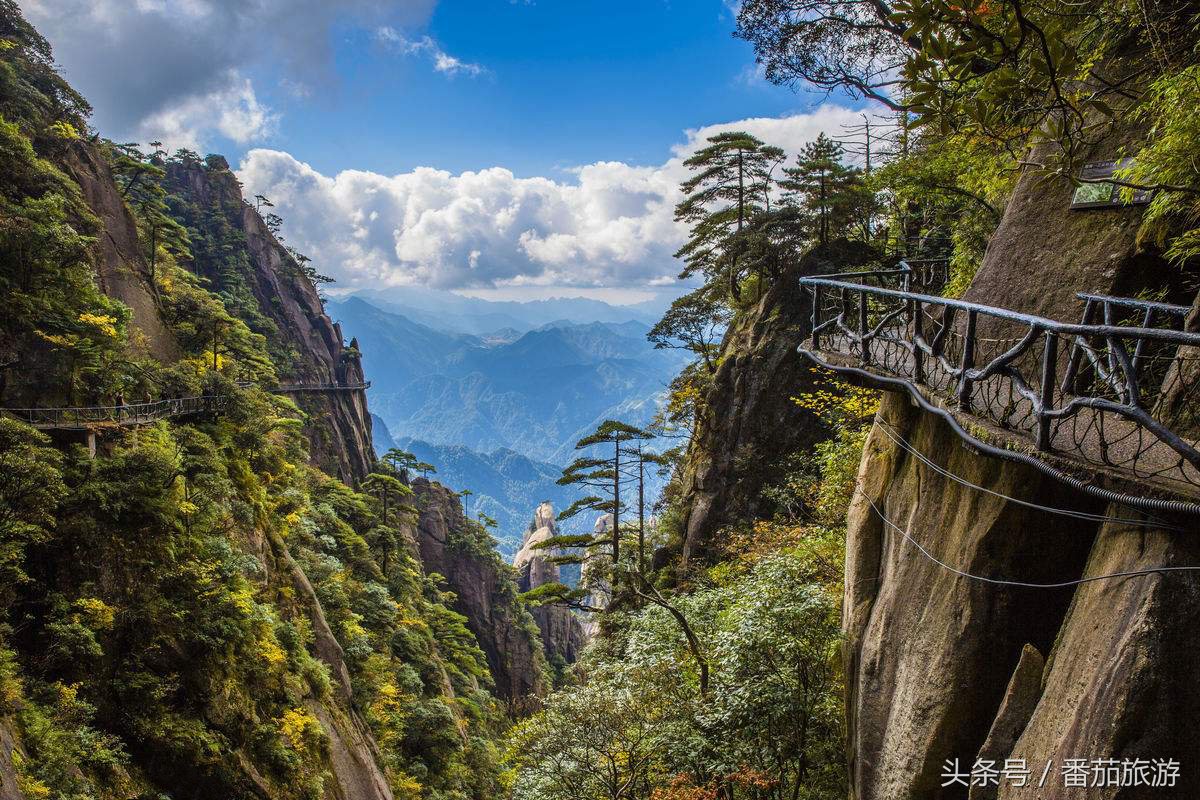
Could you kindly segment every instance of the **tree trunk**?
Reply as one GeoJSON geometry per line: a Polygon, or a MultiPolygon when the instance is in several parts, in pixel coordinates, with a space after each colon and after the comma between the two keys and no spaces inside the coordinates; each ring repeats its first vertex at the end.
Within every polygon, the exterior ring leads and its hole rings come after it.
{"type": "Polygon", "coordinates": [[[620,550],[620,441],[619,435],[614,443],[615,454],[614,459],[613,494],[614,498],[613,513],[612,552],[613,564],[611,582],[611,593],[614,598],[618,582],[617,577],[619,565],[620,550]]]}
{"type": "Polygon", "coordinates": [[[642,447],[640,443],[638,447],[639,457],[638,505],[638,568],[640,573],[645,574],[645,540],[644,517],[644,468],[645,464],[642,458],[642,447]]]}

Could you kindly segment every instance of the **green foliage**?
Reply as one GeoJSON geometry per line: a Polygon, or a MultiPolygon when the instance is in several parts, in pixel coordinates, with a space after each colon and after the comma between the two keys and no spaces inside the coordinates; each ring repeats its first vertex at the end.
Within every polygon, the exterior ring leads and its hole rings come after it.
{"type": "Polygon", "coordinates": [[[297,355],[290,347],[272,319],[259,304],[254,291],[255,275],[245,235],[240,227],[245,205],[237,192],[225,190],[233,179],[223,161],[201,162],[194,152],[180,151],[166,160],[165,201],[170,216],[182,226],[189,242],[188,253],[181,256],[194,273],[203,275],[230,315],[244,323],[252,333],[264,337],[272,361],[278,370],[286,372],[292,370],[297,355]],[[191,170],[209,173],[214,189],[201,198],[186,190],[191,170]]]}
{"type": "Polygon", "coordinates": [[[0,114],[12,119],[28,120],[26,134],[36,135],[43,131],[50,131],[57,123],[73,131],[84,131],[90,108],[86,101],[56,73],[49,43],[24,19],[14,0],[0,0],[0,83],[0,114]]]}
{"type": "Polygon", "coordinates": [[[0,193],[0,291],[6,299],[6,311],[0,322],[0,394],[9,389],[14,376],[29,376],[31,359],[37,358],[42,381],[64,387],[67,400],[116,390],[125,371],[123,348],[128,309],[103,295],[95,284],[92,247],[96,221],[81,200],[78,187],[50,162],[36,153],[30,138],[19,125],[0,116],[0,172],[6,175],[6,190],[0,193]]]}
{"type": "Polygon", "coordinates": [[[338,482],[312,472],[309,503],[295,510],[288,545],[313,584],[331,629],[346,654],[356,697],[382,748],[397,797],[457,798],[490,796],[499,769],[488,744],[502,725],[502,712],[488,690],[492,684],[485,657],[462,616],[448,608],[454,597],[438,588],[438,576],[425,576],[415,556],[408,518],[393,518],[383,525],[384,489],[397,493],[389,501],[408,494],[407,486],[382,473],[373,474],[365,486],[377,489],[371,494],[357,494],[338,482]],[[368,541],[385,528],[393,537],[394,551],[380,555],[368,541]],[[489,769],[473,769],[471,765],[491,764],[489,769]],[[445,697],[446,684],[453,688],[452,697],[445,697]]]}
{"type": "MultiPolygon", "coordinates": [[[[415,553],[407,470],[433,472],[433,467],[394,452],[358,493],[310,468],[296,405],[263,391],[295,357],[254,293],[256,276],[238,223],[245,210],[223,158],[192,153],[85,139],[87,105],[55,74],[48,47],[9,0],[0,0],[0,294],[7,310],[0,322],[0,397],[47,401],[220,394],[221,413],[105,432],[96,458],[0,416],[0,712],[28,755],[14,758],[20,790],[28,798],[119,800],[176,795],[233,798],[317,798],[330,795],[330,741],[315,708],[348,725],[346,686],[316,654],[344,653],[353,701],[376,735],[386,772],[398,797],[444,800],[497,797],[500,763],[494,741],[505,725],[482,650],[435,576],[425,576],[415,553]],[[104,233],[70,174],[99,158],[107,158],[119,193],[137,224],[142,253],[133,259],[180,351],[169,365],[132,355],[145,343],[131,341],[128,310],[99,291],[95,242],[104,233]],[[206,170],[219,190],[199,203],[179,180],[190,170],[206,170]]],[[[507,575],[484,525],[471,525],[451,545],[490,553],[503,580],[507,575]]],[[[322,279],[304,257],[280,253],[279,275],[301,281],[322,279]]],[[[514,584],[496,602],[519,610],[514,584]]]]}
{"type": "Polygon", "coordinates": [[[1132,3],[1096,3],[1084,9],[1062,2],[1032,6],[1004,0],[962,6],[940,0],[916,2],[896,0],[892,17],[906,27],[903,35],[913,43],[913,52],[903,65],[907,107],[926,123],[946,133],[953,131],[994,140],[1018,159],[1027,146],[1043,136],[1059,145],[1067,163],[1104,129],[1098,122],[1116,117],[1114,106],[1123,106],[1127,96],[1114,81],[1104,75],[1103,60],[1117,47],[1128,42],[1142,12],[1132,3]]]}
{"type": "Polygon", "coordinates": [[[1030,5],[1010,0],[958,3],[951,0],[899,0],[865,5],[847,0],[748,0],[739,6],[738,35],[752,42],[769,80],[783,84],[806,83],[874,98],[898,113],[886,156],[892,162],[871,182],[890,204],[889,226],[902,254],[951,254],[954,273],[950,293],[960,293],[969,283],[1020,169],[1076,180],[1078,162],[1117,132],[1122,141],[1134,125],[1143,125],[1148,135],[1120,154],[1109,151],[1101,157],[1137,156],[1136,163],[1117,176],[1119,186],[1156,192],[1143,233],[1180,263],[1199,253],[1195,201],[1200,191],[1194,159],[1198,12],[1193,5],[1120,2],[1079,5],[1062,1],[1030,5]]]}
{"type": "Polygon", "coordinates": [[[695,173],[680,185],[686,197],[675,208],[675,221],[688,223],[691,231],[689,239],[676,254],[686,265],[679,278],[687,278],[700,273],[712,284],[727,287],[730,299],[736,302],[741,298],[741,279],[748,265],[743,257],[749,248],[743,233],[750,221],[770,205],[771,172],[784,158],[783,152],[744,132],[724,132],[709,138],[708,143],[683,163],[695,173]]]}
{"type": "Polygon", "coordinates": [[[47,437],[8,417],[0,417],[0,605],[7,606],[12,602],[14,589],[27,578],[23,566],[29,548],[45,541],[51,536],[55,525],[57,505],[67,492],[61,478],[61,454],[51,447],[47,437]]]}
{"type": "Polygon", "coordinates": [[[157,278],[159,260],[166,255],[178,260],[190,258],[189,241],[186,229],[171,216],[166,201],[167,192],[163,185],[166,172],[163,166],[165,155],[160,142],[153,142],[156,151],[147,156],[134,143],[121,144],[107,143],[107,154],[123,198],[137,220],[150,282],[153,286],[157,278]]]}
{"type": "Polygon", "coordinates": [[[647,338],[658,349],[686,349],[701,359],[710,374],[714,372],[720,338],[730,319],[728,308],[708,285],[675,299],[662,319],[647,333],[647,338]]]}
{"type": "Polygon", "coordinates": [[[1192,262],[1200,255],[1200,170],[1196,162],[1196,144],[1200,139],[1200,65],[1194,65],[1174,73],[1162,76],[1151,86],[1139,116],[1151,125],[1149,134],[1132,167],[1121,171],[1118,178],[1133,185],[1159,187],[1143,220],[1142,236],[1166,248],[1166,255],[1180,265],[1192,262]]]}
{"type": "Polygon", "coordinates": [[[856,225],[869,238],[871,196],[863,186],[860,171],[843,163],[844,151],[840,145],[821,133],[797,155],[795,165],[784,170],[785,178],[779,184],[784,193],[782,203],[800,210],[806,227],[811,231],[807,238],[821,245],[827,244],[834,238],[845,238],[856,225]]]}
{"type": "Polygon", "coordinates": [[[682,784],[723,791],[728,798],[753,798],[764,780],[780,797],[843,798],[840,681],[837,670],[838,614],[836,600],[812,585],[808,559],[798,551],[781,551],[761,560],[749,572],[727,583],[675,598],[676,604],[692,623],[713,667],[711,692],[701,697],[694,662],[678,626],[666,610],[653,606],[623,619],[620,633],[591,652],[585,684],[554,694],[541,713],[518,726],[512,737],[509,757],[517,773],[513,796],[519,800],[583,800],[621,796],[644,797],[682,784]]]}

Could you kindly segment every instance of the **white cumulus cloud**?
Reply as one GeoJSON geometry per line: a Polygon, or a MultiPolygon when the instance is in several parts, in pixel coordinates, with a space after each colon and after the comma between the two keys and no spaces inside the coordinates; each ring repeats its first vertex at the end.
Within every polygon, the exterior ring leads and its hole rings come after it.
{"type": "Polygon", "coordinates": [[[686,237],[686,230],[673,219],[673,208],[680,198],[678,185],[689,172],[682,162],[710,136],[722,130],[744,130],[793,154],[823,131],[832,134],[858,119],[856,111],[830,104],[810,113],[778,118],[755,118],[689,130],[667,160],[656,166],[636,166],[614,161],[597,162],[573,169],[568,181],[541,177],[519,178],[500,166],[456,175],[426,166],[392,176],[352,169],[326,176],[284,151],[252,149],[240,165],[239,176],[249,192],[267,195],[283,218],[286,237],[336,279],[342,288],[415,284],[441,288],[471,288],[539,286],[610,287],[645,287],[666,284],[681,268],[672,255],[686,237]]]}
{"type": "Polygon", "coordinates": [[[259,102],[251,82],[235,71],[229,71],[225,85],[204,94],[187,97],[176,103],[149,115],[138,124],[137,131],[140,141],[162,141],[171,149],[185,147],[196,150],[202,150],[205,139],[210,132],[216,132],[238,143],[243,144],[268,137],[275,131],[279,116],[259,102]]]}
{"type": "Polygon", "coordinates": [[[383,23],[416,28],[427,22],[436,0],[143,0],[18,0],[21,10],[49,40],[67,79],[95,105],[94,125],[105,135],[117,138],[155,136],[174,146],[204,144],[207,138],[220,133],[241,142],[260,139],[272,130],[272,112],[263,105],[261,83],[257,94],[247,80],[263,65],[287,75],[282,90],[296,98],[332,81],[333,44],[338,28],[348,24],[372,31],[383,23]],[[197,110],[203,102],[223,104],[210,107],[207,118],[197,110]]]}

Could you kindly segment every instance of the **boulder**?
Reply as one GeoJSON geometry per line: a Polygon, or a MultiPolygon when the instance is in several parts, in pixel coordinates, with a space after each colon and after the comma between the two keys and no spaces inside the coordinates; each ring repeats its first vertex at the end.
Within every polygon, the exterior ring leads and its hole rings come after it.
{"type": "MultiPolygon", "coordinates": [[[[1195,627],[1200,614],[1200,579],[1195,571],[1154,573],[1090,581],[1077,589],[1050,656],[1041,697],[1013,752],[1041,765],[1051,760],[1058,771],[1066,759],[1177,760],[1181,773],[1173,789],[1142,786],[1068,788],[1056,780],[1040,798],[1200,797],[1200,742],[1195,735],[1195,721],[1200,718],[1200,684],[1194,668],[1200,661],[1200,640],[1195,627]]],[[[1157,568],[1200,565],[1200,540],[1196,540],[1194,518],[1189,529],[1170,531],[1138,524],[1108,522],[1101,528],[1083,574],[1092,577],[1157,568]]],[[[1140,515],[1116,506],[1107,515],[1138,520],[1140,515]]],[[[1019,789],[1001,789],[1000,798],[1025,797],[1019,789]]]]}

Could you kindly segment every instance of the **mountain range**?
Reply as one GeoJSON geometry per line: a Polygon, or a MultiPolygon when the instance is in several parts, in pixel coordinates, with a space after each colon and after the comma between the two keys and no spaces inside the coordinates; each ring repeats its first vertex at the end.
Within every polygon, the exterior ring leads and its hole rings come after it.
{"type": "MultiPolygon", "coordinates": [[[[462,499],[464,507],[472,517],[486,515],[496,520],[497,528],[494,532],[500,552],[508,559],[519,548],[533,509],[543,502],[549,502],[559,509],[566,508],[584,493],[577,488],[556,485],[562,470],[560,466],[530,459],[510,449],[500,449],[487,453],[478,452],[461,445],[435,445],[410,437],[393,438],[384,420],[372,414],[375,449],[381,454],[394,446],[412,452],[418,459],[436,466],[436,478],[445,484],[470,491],[462,499]]],[[[564,523],[563,530],[570,533],[581,533],[591,530],[594,520],[582,517],[564,523]]]]}
{"type": "MultiPolygon", "coordinates": [[[[502,307],[501,312],[480,311],[481,317],[507,322],[505,327],[479,333],[434,328],[358,295],[326,303],[329,314],[340,322],[345,336],[357,338],[366,374],[373,384],[368,394],[375,421],[377,451],[396,445],[435,465],[448,484],[473,490],[465,504],[473,515],[483,513],[498,520],[497,537],[506,556],[516,551],[533,508],[547,499],[561,510],[582,494],[576,488],[556,485],[562,467],[578,455],[573,445],[605,419],[618,419],[637,425],[647,425],[659,410],[668,383],[684,363],[680,353],[655,349],[645,338],[650,326],[638,310],[585,300],[579,310],[602,308],[609,321],[578,322],[555,318],[523,332],[513,325],[528,325],[534,314],[522,304],[473,300],[469,308],[502,307]],[[509,311],[516,306],[522,318],[509,311]]],[[[566,532],[590,531],[594,518],[564,524],[566,532]]],[[[542,311],[563,311],[560,301],[540,301],[542,311]]],[[[651,497],[657,494],[657,477],[649,485],[651,497]]]]}
{"type": "Polygon", "coordinates": [[[521,333],[540,327],[550,320],[563,319],[592,322],[622,322],[633,320],[652,325],[660,319],[673,298],[667,294],[634,305],[617,305],[582,297],[555,298],[526,301],[498,301],[466,296],[446,291],[414,286],[359,290],[348,297],[357,297],[380,309],[402,315],[413,321],[444,332],[459,332],[483,337],[506,329],[521,333]]]}
{"type": "Polygon", "coordinates": [[[577,323],[556,320],[509,340],[436,330],[401,315],[375,307],[358,296],[328,304],[330,314],[341,322],[345,335],[357,338],[366,372],[373,384],[369,394],[372,410],[385,421],[393,437],[417,439],[435,445],[461,445],[484,453],[508,447],[534,460],[560,465],[574,458],[574,443],[606,418],[647,425],[655,415],[671,378],[683,364],[679,352],[656,350],[644,337],[650,326],[638,320],[577,323]]]}

